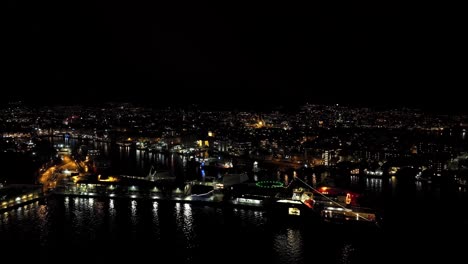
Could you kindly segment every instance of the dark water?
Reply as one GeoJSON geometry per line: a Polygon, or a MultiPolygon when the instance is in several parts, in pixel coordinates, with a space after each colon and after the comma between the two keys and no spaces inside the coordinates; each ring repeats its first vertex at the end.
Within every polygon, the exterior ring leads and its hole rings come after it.
{"type": "Polygon", "coordinates": [[[322,225],[305,218],[281,217],[270,215],[266,212],[247,209],[220,208],[161,201],[58,197],[52,198],[44,205],[36,203],[0,214],[0,247],[20,259],[31,258],[41,263],[62,262],[65,258],[74,261],[118,261],[125,257],[135,261],[144,261],[150,258],[156,263],[208,263],[254,261],[265,263],[313,263],[319,261],[330,263],[376,263],[391,261],[428,261],[436,257],[451,261],[463,255],[468,231],[465,197],[449,202],[442,192],[437,199],[429,199],[429,204],[417,202],[417,199],[393,202],[387,209],[387,220],[383,228],[378,230],[334,225],[322,225]]]}
{"type": "Polygon", "coordinates": [[[261,211],[238,209],[215,208],[177,203],[147,201],[61,197],[50,199],[47,205],[35,204],[0,214],[0,240],[4,249],[33,252],[37,260],[58,262],[64,259],[79,260],[117,261],[125,256],[135,261],[142,261],[150,257],[154,262],[197,263],[215,263],[227,261],[258,261],[272,263],[309,263],[319,260],[326,260],[331,263],[360,263],[375,255],[374,237],[368,241],[346,236],[330,229],[326,232],[304,219],[290,218],[276,219],[261,211]]]}

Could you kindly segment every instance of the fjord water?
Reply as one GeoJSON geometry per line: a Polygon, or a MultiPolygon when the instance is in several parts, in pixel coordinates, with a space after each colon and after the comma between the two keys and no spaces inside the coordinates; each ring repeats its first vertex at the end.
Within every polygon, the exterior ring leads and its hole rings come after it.
{"type": "Polygon", "coordinates": [[[66,197],[49,198],[46,204],[36,203],[0,214],[0,240],[2,249],[19,261],[29,260],[41,263],[59,263],[65,260],[83,262],[91,261],[116,262],[122,259],[137,262],[150,260],[155,263],[217,263],[227,261],[259,261],[263,263],[312,263],[320,261],[331,263],[376,263],[408,259],[418,262],[435,257],[453,259],[462,254],[463,238],[466,234],[466,218],[461,218],[461,212],[446,212],[436,204],[436,209],[426,212],[418,209],[412,214],[407,207],[395,211],[382,230],[359,229],[337,225],[319,225],[309,219],[289,217],[278,217],[262,211],[234,208],[220,208],[163,201],[66,197]],[[426,217],[418,217],[421,212],[426,217]]]}

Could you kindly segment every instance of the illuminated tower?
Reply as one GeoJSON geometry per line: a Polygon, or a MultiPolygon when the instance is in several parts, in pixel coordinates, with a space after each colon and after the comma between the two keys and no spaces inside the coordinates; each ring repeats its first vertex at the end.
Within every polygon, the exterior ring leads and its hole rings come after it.
{"type": "Polygon", "coordinates": [[[324,160],[324,164],[325,166],[329,166],[329,162],[330,158],[329,152],[327,149],[322,155],[322,159],[324,160]]]}

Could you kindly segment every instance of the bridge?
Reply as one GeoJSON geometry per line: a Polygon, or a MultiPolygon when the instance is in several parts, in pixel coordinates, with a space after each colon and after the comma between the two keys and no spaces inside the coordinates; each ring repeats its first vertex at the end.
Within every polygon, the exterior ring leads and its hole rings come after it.
{"type": "Polygon", "coordinates": [[[149,171],[147,175],[148,176],[142,177],[144,176],[124,175],[119,175],[123,178],[133,179],[142,180],[153,182],[156,182],[162,180],[175,180],[175,177],[171,175],[169,171],[165,171],[159,172],[152,166],[149,171]]]}

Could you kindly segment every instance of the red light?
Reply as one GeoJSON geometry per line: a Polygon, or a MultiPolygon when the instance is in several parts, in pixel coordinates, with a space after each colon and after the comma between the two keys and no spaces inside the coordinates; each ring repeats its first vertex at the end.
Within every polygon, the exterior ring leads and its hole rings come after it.
{"type": "Polygon", "coordinates": [[[306,206],[312,209],[313,209],[313,207],[314,201],[311,199],[307,199],[309,200],[305,200],[304,203],[306,206]]]}

